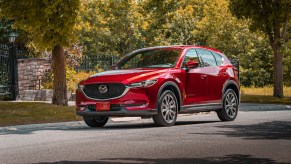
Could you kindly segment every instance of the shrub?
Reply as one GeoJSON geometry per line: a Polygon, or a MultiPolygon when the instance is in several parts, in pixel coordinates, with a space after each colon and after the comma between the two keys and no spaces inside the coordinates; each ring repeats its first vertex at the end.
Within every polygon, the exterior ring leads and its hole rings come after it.
{"type": "Polygon", "coordinates": [[[88,72],[88,73],[84,71],[76,72],[75,70],[68,68],[67,69],[67,75],[66,73],[67,85],[68,91],[75,92],[76,88],[77,88],[77,84],[81,81],[84,80],[94,73],[93,71],[88,72]]]}
{"type": "MultiPolygon", "coordinates": [[[[75,92],[76,88],[77,88],[77,84],[82,80],[86,79],[86,78],[95,73],[92,71],[88,72],[82,71],[78,72],[73,69],[69,67],[66,68],[66,73],[67,87],[68,91],[75,92]]],[[[47,89],[52,89],[53,87],[53,74],[51,73],[49,73],[43,81],[42,84],[42,88],[47,89]]]]}

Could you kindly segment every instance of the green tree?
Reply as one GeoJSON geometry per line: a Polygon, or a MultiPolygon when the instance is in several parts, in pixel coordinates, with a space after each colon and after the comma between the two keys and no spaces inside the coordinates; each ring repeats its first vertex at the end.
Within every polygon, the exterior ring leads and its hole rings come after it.
{"type": "Polygon", "coordinates": [[[170,44],[169,39],[169,35],[166,34],[170,31],[167,28],[169,27],[168,22],[169,19],[179,6],[177,1],[173,0],[144,0],[139,2],[139,11],[138,11],[142,16],[143,21],[141,27],[140,33],[143,39],[145,47],[146,46],[168,45],[170,44]]]}
{"type": "MultiPolygon", "coordinates": [[[[251,20],[240,20],[233,16],[228,8],[229,0],[187,0],[183,1],[165,0],[143,0],[139,1],[133,0],[120,0],[116,1],[104,0],[83,0],[77,24],[80,41],[83,46],[83,54],[90,59],[103,55],[124,55],[133,49],[151,46],[164,45],[190,44],[210,46],[222,50],[229,58],[238,58],[241,62],[241,84],[245,86],[254,86],[259,87],[271,84],[273,71],[272,64],[273,61],[271,48],[265,40],[265,34],[259,31],[249,31],[251,20]]],[[[285,56],[283,64],[288,65],[288,60],[285,56]]],[[[286,48],[286,55],[289,52],[286,48]]],[[[289,70],[286,65],[285,70],[289,70]]]]}
{"type": "Polygon", "coordinates": [[[145,21],[147,21],[149,25],[143,32],[147,40],[150,45],[156,45],[189,44],[210,46],[222,50],[228,57],[233,58],[240,59],[241,73],[241,84],[247,86],[252,86],[261,87],[270,84],[272,71],[270,64],[271,60],[270,55],[270,49],[264,40],[264,34],[259,32],[253,32],[249,30],[250,21],[244,20],[239,20],[231,14],[228,8],[229,0],[216,0],[210,1],[202,0],[193,0],[181,1],[174,3],[170,0],[166,0],[162,3],[157,1],[144,1],[141,5],[145,21]],[[151,34],[155,35],[151,38],[151,34]]]}
{"type": "Polygon", "coordinates": [[[203,17],[201,21],[197,22],[197,29],[194,34],[195,34],[197,38],[203,41],[204,39],[205,45],[210,47],[214,47],[223,51],[229,58],[234,59],[239,59],[241,68],[240,71],[240,75],[241,84],[245,86],[249,86],[262,87],[271,84],[272,80],[272,69],[271,65],[272,61],[271,54],[271,49],[268,44],[265,40],[265,35],[261,32],[254,32],[249,30],[249,26],[251,22],[248,20],[239,20],[231,14],[228,8],[229,0],[214,0],[207,3],[203,8],[203,17]]]}
{"type": "Polygon", "coordinates": [[[81,1],[81,5],[79,14],[78,19],[77,31],[78,31],[79,40],[83,46],[83,53],[88,56],[92,58],[99,56],[117,55],[123,56],[131,51],[136,48],[139,43],[137,31],[138,31],[138,24],[139,16],[137,12],[137,2],[134,0],[86,0],[81,1]]]}
{"type": "Polygon", "coordinates": [[[269,43],[273,50],[274,54],[274,90],[273,97],[284,97],[283,92],[283,65],[282,48],[287,40],[287,32],[290,27],[290,18],[291,0],[272,0],[274,1],[266,0],[230,0],[230,4],[229,7],[233,15],[240,19],[251,19],[251,24],[250,28],[255,31],[258,30],[262,31],[267,35],[269,39],[269,43]]]}
{"type": "Polygon", "coordinates": [[[12,21],[10,20],[8,20],[4,18],[3,17],[0,21],[0,38],[3,43],[4,39],[5,37],[6,39],[7,35],[8,35],[12,32],[14,32],[16,31],[12,29],[12,21]]]}
{"type": "Polygon", "coordinates": [[[54,92],[52,102],[53,104],[62,105],[67,105],[67,95],[65,63],[64,46],[68,46],[74,39],[74,28],[76,21],[77,16],[77,12],[79,8],[79,0],[56,0],[52,1],[48,0],[0,0],[0,16],[13,20],[13,28],[22,30],[27,32],[31,40],[39,47],[44,49],[46,48],[52,50],[53,67],[52,67],[54,76],[53,87],[54,92]]]}

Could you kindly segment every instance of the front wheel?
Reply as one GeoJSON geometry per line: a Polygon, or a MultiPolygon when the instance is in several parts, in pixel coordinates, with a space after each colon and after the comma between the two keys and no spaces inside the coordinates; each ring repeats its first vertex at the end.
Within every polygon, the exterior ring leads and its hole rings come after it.
{"type": "Polygon", "coordinates": [[[165,90],[161,95],[158,101],[158,107],[157,105],[158,114],[153,116],[153,119],[156,125],[161,126],[171,126],[175,124],[177,118],[178,110],[178,103],[177,99],[175,95],[172,91],[169,90],[165,90]]]}
{"type": "Polygon", "coordinates": [[[238,111],[238,99],[236,94],[232,89],[228,89],[224,94],[223,101],[223,108],[217,111],[217,114],[220,120],[223,121],[232,121],[236,118],[238,111]]]}
{"type": "Polygon", "coordinates": [[[90,127],[102,127],[107,123],[108,119],[108,117],[83,117],[85,123],[90,127]]]}

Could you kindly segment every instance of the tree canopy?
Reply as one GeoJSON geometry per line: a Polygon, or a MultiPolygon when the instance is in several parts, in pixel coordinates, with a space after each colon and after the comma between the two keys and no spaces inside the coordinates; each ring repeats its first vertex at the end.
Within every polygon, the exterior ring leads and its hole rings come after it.
{"type": "Polygon", "coordinates": [[[59,45],[66,46],[73,41],[74,37],[74,33],[73,33],[77,15],[79,4],[79,0],[56,0],[52,1],[48,0],[29,0],[31,1],[23,0],[0,0],[0,16],[7,18],[13,21],[13,28],[22,30],[27,31],[30,38],[37,44],[42,48],[48,48],[52,49],[55,45],[59,45]]]}
{"type": "Polygon", "coordinates": [[[25,31],[27,35],[39,48],[52,50],[53,67],[52,69],[54,76],[53,88],[54,90],[52,103],[59,105],[67,105],[67,92],[66,81],[65,60],[64,51],[63,47],[69,45],[74,39],[74,29],[79,8],[80,2],[79,0],[56,0],[52,1],[48,0],[0,0],[0,14],[1,18],[6,18],[14,22],[12,28],[25,31]]]}
{"type": "MultiPolygon", "coordinates": [[[[248,29],[252,22],[247,19],[240,20],[233,16],[228,8],[229,4],[229,0],[215,0],[211,1],[203,0],[191,0],[183,1],[163,0],[165,1],[149,0],[136,1],[134,0],[123,0],[117,1],[125,3],[115,3],[109,0],[85,0],[81,2],[81,8],[78,18],[78,32],[79,40],[84,49],[83,54],[88,57],[93,58],[104,55],[111,55],[122,56],[134,49],[151,46],[181,44],[204,45],[217,48],[223,51],[228,57],[240,59],[241,71],[241,83],[245,86],[265,86],[273,83],[272,52],[265,34],[260,31],[252,31],[248,29]]],[[[287,72],[291,66],[286,65],[285,72],[287,72]]],[[[290,76],[286,76],[286,83],[290,80],[290,76]]],[[[284,53],[289,52],[288,47],[284,53]]],[[[283,60],[288,64],[289,60],[283,60]]]]}
{"type": "Polygon", "coordinates": [[[273,50],[274,54],[274,97],[283,97],[283,59],[282,48],[288,40],[288,33],[290,28],[291,12],[291,0],[276,0],[272,1],[264,0],[230,0],[230,4],[229,6],[231,13],[240,19],[251,19],[250,29],[254,31],[257,30],[264,32],[269,38],[269,43],[273,50]]]}

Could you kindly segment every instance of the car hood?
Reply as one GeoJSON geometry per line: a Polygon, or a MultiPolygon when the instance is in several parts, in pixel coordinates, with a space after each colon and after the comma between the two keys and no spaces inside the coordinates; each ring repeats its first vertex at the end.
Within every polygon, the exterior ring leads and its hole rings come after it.
{"type": "Polygon", "coordinates": [[[160,76],[164,75],[168,70],[169,69],[129,69],[125,70],[112,70],[99,73],[93,75],[88,78],[85,82],[86,83],[94,83],[98,82],[111,83],[122,83],[126,84],[134,82],[137,82],[150,79],[157,78],[160,76]]]}

